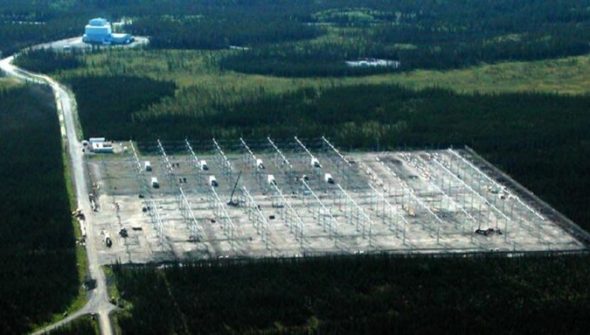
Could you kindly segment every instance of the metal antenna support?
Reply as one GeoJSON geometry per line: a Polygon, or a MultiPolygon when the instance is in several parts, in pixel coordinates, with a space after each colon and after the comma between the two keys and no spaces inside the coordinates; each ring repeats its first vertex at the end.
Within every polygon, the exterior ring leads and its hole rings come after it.
{"type": "Polygon", "coordinates": [[[245,141],[240,137],[239,139],[241,144],[246,151],[247,152],[247,156],[252,164],[256,164],[257,157],[256,156],[252,151],[245,141]]]}
{"type": "MultiPolygon", "coordinates": [[[[429,184],[438,192],[442,194],[445,199],[459,209],[474,225],[480,225],[481,221],[476,220],[471,214],[467,212],[463,206],[457,202],[451,197],[440,187],[433,182],[429,184]]],[[[417,169],[419,169],[416,163],[408,159],[404,156],[401,156],[404,160],[417,169]]],[[[425,163],[423,159],[419,155],[416,156],[421,162],[425,163]]],[[[478,226],[478,228],[482,228],[480,227],[478,226]]]]}
{"type": "Polygon", "coordinates": [[[294,137],[295,140],[299,145],[312,159],[316,158],[306,146],[299,140],[297,136],[294,137]]]}
{"type": "Polygon", "coordinates": [[[272,146],[275,151],[275,161],[277,161],[279,157],[281,163],[276,165],[282,166],[280,165],[285,165],[287,166],[289,170],[293,170],[293,167],[291,163],[285,156],[283,153],[272,140],[270,137],[267,137],[268,143],[272,146]]]}
{"type": "Polygon", "coordinates": [[[297,212],[292,207],[285,197],[283,193],[280,188],[275,184],[271,184],[275,192],[278,196],[279,200],[275,207],[281,208],[281,215],[283,219],[289,228],[290,232],[294,235],[296,240],[300,242],[300,247],[303,247],[304,239],[304,224],[302,219],[297,212]]]}
{"type": "Polygon", "coordinates": [[[214,209],[215,215],[220,221],[223,227],[223,231],[227,238],[232,250],[236,251],[235,226],[232,220],[227,211],[226,205],[222,202],[214,187],[210,187],[210,200],[214,209]]]}
{"type": "Polygon", "coordinates": [[[215,148],[216,150],[216,159],[218,163],[222,166],[223,174],[229,182],[231,182],[233,178],[233,171],[231,162],[229,160],[221,148],[221,147],[214,137],[212,140],[215,148]]]}
{"type": "Polygon", "coordinates": [[[173,173],[174,170],[170,161],[162,144],[160,140],[158,138],[157,143],[157,144],[161,154],[163,157],[165,164],[166,167],[168,171],[168,173],[173,173]]]}
{"type": "Polygon", "coordinates": [[[133,156],[135,160],[136,165],[138,170],[138,172],[140,175],[143,171],[143,169],[133,142],[130,139],[129,143],[130,147],[131,147],[133,156]]]}
{"type": "Polygon", "coordinates": [[[199,241],[203,239],[204,233],[197,220],[192,209],[191,205],[184,192],[181,186],[179,188],[181,200],[180,205],[181,212],[185,218],[189,223],[189,229],[191,232],[191,236],[194,236],[195,239],[199,241]]]}
{"type": "Polygon", "coordinates": [[[301,182],[305,189],[309,192],[315,200],[318,205],[315,211],[310,207],[307,208],[314,213],[315,218],[318,222],[328,234],[328,237],[336,241],[338,237],[337,221],[333,216],[330,210],[325,206],[321,200],[305,180],[301,179],[301,182]]]}
{"type": "Polygon", "coordinates": [[[445,222],[435,213],[434,213],[430,206],[425,203],[419,198],[415,194],[413,188],[412,188],[389,167],[383,161],[379,160],[379,161],[387,172],[393,177],[397,179],[400,184],[404,186],[404,188],[408,190],[408,193],[413,200],[417,203],[424,209],[437,221],[436,235],[436,239],[437,245],[440,241],[440,232],[441,226],[445,222]]]}
{"type": "Polygon", "coordinates": [[[251,195],[245,186],[241,186],[243,187],[240,189],[243,200],[244,198],[245,207],[243,207],[246,211],[249,219],[253,222],[254,227],[264,243],[266,249],[270,249],[269,230],[269,223],[265,215],[263,214],[254,198],[251,195]]]}
{"type": "MultiPolygon", "coordinates": [[[[486,179],[499,189],[503,189],[504,187],[484,173],[469,161],[459,154],[459,153],[452,149],[448,149],[448,151],[467,165],[473,170],[477,172],[480,176],[486,179]]],[[[525,203],[516,195],[506,190],[509,197],[514,199],[518,202],[534,215],[538,217],[540,220],[545,221],[545,217],[540,214],[535,210],[525,203]]]]}
{"type": "Polygon", "coordinates": [[[152,222],[154,223],[159,240],[161,241],[164,239],[163,226],[163,222],[160,215],[156,202],[152,199],[149,200],[149,201],[151,208],[149,211],[152,222]]]}
{"type": "Polygon", "coordinates": [[[443,169],[449,175],[455,180],[457,181],[470,191],[474,195],[482,202],[492,209],[495,212],[505,220],[505,225],[504,229],[507,230],[509,224],[512,220],[495,206],[491,203],[464,181],[451,171],[445,166],[435,158],[433,162],[443,169]]]}
{"type": "Polygon", "coordinates": [[[258,166],[258,158],[243,139],[244,138],[240,138],[240,143],[245,151],[244,160],[246,164],[251,170],[253,175],[256,179],[259,185],[262,189],[267,188],[268,183],[265,179],[264,166],[258,166]]]}
{"type": "MultiPolygon", "coordinates": [[[[379,198],[381,202],[382,216],[384,220],[387,218],[391,219],[390,226],[389,224],[390,229],[402,233],[402,243],[405,244],[406,242],[406,231],[409,224],[405,217],[398,211],[395,208],[387,199],[384,194],[378,191],[373,185],[369,184],[369,186],[372,190],[375,195],[379,198]],[[398,218],[402,223],[402,227],[394,227],[400,225],[395,223],[395,218],[398,218]]],[[[375,205],[378,207],[379,203],[375,205]]]]}
{"type": "Polygon", "coordinates": [[[191,155],[193,161],[196,167],[199,166],[200,162],[199,158],[198,157],[194,151],[188,139],[185,139],[185,144],[187,149],[191,155]]]}

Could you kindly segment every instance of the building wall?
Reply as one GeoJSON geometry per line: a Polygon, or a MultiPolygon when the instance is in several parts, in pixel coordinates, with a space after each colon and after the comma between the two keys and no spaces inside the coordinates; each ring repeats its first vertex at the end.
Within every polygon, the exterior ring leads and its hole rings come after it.
{"type": "Polygon", "coordinates": [[[126,34],[113,34],[112,31],[111,24],[107,20],[100,18],[89,20],[89,24],[85,25],[85,33],[83,37],[83,41],[87,43],[98,43],[102,44],[104,43],[125,44],[130,43],[133,39],[132,35],[126,34]]]}
{"type": "Polygon", "coordinates": [[[111,29],[110,25],[102,26],[95,26],[87,25],[85,29],[85,33],[84,37],[85,41],[92,42],[106,42],[110,41],[111,37],[111,29]]]}

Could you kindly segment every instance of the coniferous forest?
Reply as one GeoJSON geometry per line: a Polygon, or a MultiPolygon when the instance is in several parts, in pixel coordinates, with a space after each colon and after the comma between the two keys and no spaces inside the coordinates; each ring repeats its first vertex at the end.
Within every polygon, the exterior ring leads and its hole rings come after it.
{"type": "Polygon", "coordinates": [[[232,46],[243,49],[227,57],[221,64],[223,68],[248,73],[257,73],[287,76],[346,76],[379,72],[404,71],[419,68],[447,69],[503,60],[532,60],[583,54],[589,52],[590,0],[561,0],[557,3],[547,0],[526,0],[522,1],[498,0],[443,1],[429,0],[380,0],[292,1],[286,0],[212,1],[166,0],[162,1],[146,0],[36,1],[2,0],[0,11],[1,52],[10,54],[28,45],[82,34],[86,18],[102,15],[113,20],[131,16],[133,23],[125,28],[131,33],[150,37],[152,48],[177,49],[226,49],[232,46]],[[382,58],[400,61],[400,68],[349,68],[344,61],[364,58],[382,58]]]}
{"type": "Polygon", "coordinates": [[[0,328],[4,334],[22,334],[28,332],[33,325],[44,323],[55,313],[63,313],[78,294],[79,283],[69,203],[64,176],[59,126],[52,93],[47,87],[26,86],[0,91],[0,144],[0,179],[2,183],[0,190],[0,212],[3,216],[0,225],[0,328]]]}
{"type": "Polygon", "coordinates": [[[124,334],[398,334],[586,334],[589,326],[590,292],[586,283],[590,276],[589,258],[576,256],[562,258],[530,257],[511,259],[503,257],[444,258],[378,256],[351,256],[277,260],[201,262],[193,264],[173,265],[160,269],[150,266],[113,266],[122,298],[133,304],[133,310],[118,316],[118,322],[124,334]]]}

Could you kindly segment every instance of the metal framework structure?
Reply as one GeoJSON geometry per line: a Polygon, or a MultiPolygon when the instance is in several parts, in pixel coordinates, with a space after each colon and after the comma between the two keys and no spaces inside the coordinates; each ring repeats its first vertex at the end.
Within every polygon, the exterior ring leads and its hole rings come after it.
{"type": "Polygon", "coordinates": [[[188,140],[186,138],[184,143],[186,147],[186,149],[189,153],[190,155],[188,160],[193,162],[195,167],[199,167],[200,163],[200,161],[193,148],[188,140]]]}
{"type": "Polygon", "coordinates": [[[339,235],[337,225],[337,221],[332,214],[330,210],[326,207],[322,201],[305,180],[299,179],[306,191],[307,192],[303,192],[303,199],[305,204],[307,208],[312,214],[317,223],[321,225],[324,231],[328,234],[328,238],[333,240],[336,246],[340,248],[344,248],[338,243],[339,235]],[[315,206],[311,206],[311,205],[307,200],[307,196],[305,195],[310,195],[315,201],[315,206]]]}
{"type": "MultiPolygon", "coordinates": [[[[442,195],[443,199],[447,200],[448,204],[460,210],[471,223],[478,226],[478,229],[481,229],[481,220],[476,220],[470,213],[465,210],[464,206],[453,199],[449,194],[449,190],[442,190],[445,184],[444,179],[440,182],[440,187],[438,184],[439,180],[433,177],[434,174],[429,172],[424,171],[426,178],[431,181],[430,185],[438,192],[442,195]]],[[[410,159],[405,155],[402,154],[401,157],[407,162],[415,168],[419,170],[425,170],[414,161],[410,159]]],[[[467,222],[464,222],[462,225],[463,233],[465,233],[465,226],[467,222]]],[[[424,163],[423,158],[416,156],[418,160],[424,163]]]]}
{"type": "MultiPolygon", "coordinates": [[[[291,161],[287,158],[284,154],[270,137],[267,137],[267,140],[273,151],[273,158],[272,160],[274,164],[286,177],[289,182],[290,180],[289,186],[293,187],[294,183],[291,182],[297,180],[302,176],[298,176],[291,161]]],[[[296,187],[292,189],[293,191],[296,187]]]]}
{"type": "Polygon", "coordinates": [[[266,137],[269,143],[274,150],[274,160],[276,165],[280,167],[284,165],[290,170],[293,170],[293,167],[291,163],[270,137],[266,137]]]}
{"type": "Polygon", "coordinates": [[[212,140],[215,148],[215,152],[216,154],[215,158],[217,162],[222,168],[222,172],[224,176],[229,183],[233,183],[233,170],[232,165],[230,161],[227,157],[219,144],[214,137],[212,140]]]}
{"type": "Polygon", "coordinates": [[[341,179],[340,183],[344,185],[349,190],[352,186],[352,177],[350,172],[352,169],[351,163],[344,156],[325,136],[321,136],[321,140],[323,151],[326,153],[332,153],[336,155],[338,159],[332,159],[332,161],[335,165],[337,169],[340,173],[339,178],[341,179]]]}
{"type": "Polygon", "coordinates": [[[319,160],[307,147],[299,138],[295,136],[294,139],[298,146],[302,149],[307,153],[311,160],[310,162],[316,161],[318,165],[318,166],[313,169],[313,170],[317,175],[321,175],[322,169],[322,168],[321,164],[319,160]]]}
{"type": "MultiPolygon", "coordinates": [[[[337,207],[345,216],[349,225],[354,225],[356,230],[361,233],[362,238],[368,238],[369,246],[372,247],[374,242],[373,239],[372,224],[373,220],[369,217],[363,209],[352,197],[347,190],[342,187],[339,182],[333,182],[337,192],[331,192],[333,202],[337,207]]],[[[294,139],[301,148],[313,159],[317,159],[316,157],[307,147],[302,141],[295,137],[294,139]]],[[[322,136],[323,141],[331,146],[332,149],[336,149],[322,136]]],[[[310,191],[311,187],[304,181],[304,183],[310,191]]],[[[343,173],[342,176],[348,175],[347,173],[343,173]]],[[[341,157],[346,161],[342,155],[341,157]]]]}
{"type": "MultiPolygon", "coordinates": [[[[380,192],[374,187],[368,179],[364,181],[371,191],[368,199],[370,207],[381,217],[382,223],[386,224],[391,231],[401,235],[402,243],[406,245],[406,230],[409,223],[406,219],[389,201],[382,192],[380,192]]],[[[335,164],[340,176],[345,178],[350,184],[352,180],[351,174],[355,172],[351,163],[326,137],[321,137],[322,144],[328,148],[326,152],[331,161],[335,164]],[[337,159],[331,159],[335,155],[337,159]]],[[[376,175],[369,167],[360,162],[359,166],[363,167],[371,177],[376,175]]],[[[351,202],[359,208],[361,208],[340,185],[337,185],[343,193],[349,197],[351,202]]],[[[372,226],[372,222],[378,220],[371,220],[367,214],[364,214],[365,222],[369,222],[370,230],[372,226]]],[[[379,183],[383,186],[383,181],[379,183]]]]}
{"type": "Polygon", "coordinates": [[[466,159],[453,149],[449,149],[448,151],[472,169],[484,179],[493,184],[496,188],[505,190],[509,199],[514,199],[540,220],[545,221],[545,217],[543,216],[534,209],[524,202],[523,202],[521,198],[509,191],[502,185],[485,174],[472,163],[466,159]]]}
{"type": "Polygon", "coordinates": [[[338,208],[342,210],[344,214],[347,218],[348,224],[354,225],[357,231],[361,232],[362,238],[369,238],[369,243],[371,246],[373,242],[372,227],[372,221],[363,209],[339,183],[335,183],[335,187],[339,190],[339,193],[333,195],[333,202],[338,205],[338,208]]]}
{"type": "Polygon", "coordinates": [[[405,246],[406,242],[406,234],[408,223],[407,219],[398,211],[395,208],[388,200],[383,193],[379,192],[373,185],[369,184],[369,187],[373,190],[373,195],[379,199],[372,202],[373,209],[380,214],[383,223],[388,225],[389,229],[397,233],[398,237],[400,233],[401,235],[402,242],[405,246]],[[399,223],[396,219],[401,220],[401,228],[399,223]]]}
{"type": "Polygon", "coordinates": [[[294,210],[289,201],[288,202],[278,185],[274,184],[271,186],[274,188],[275,196],[273,196],[273,207],[280,209],[279,213],[282,219],[286,224],[291,232],[299,243],[301,248],[303,248],[305,235],[304,234],[304,224],[302,219],[299,215],[296,210],[294,210]]]}
{"type": "Polygon", "coordinates": [[[390,167],[386,165],[383,161],[379,160],[379,161],[387,172],[398,181],[403,188],[406,192],[414,201],[416,203],[434,218],[437,223],[435,231],[436,239],[436,244],[440,243],[440,236],[441,226],[444,225],[444,221],[435,213],[433,212],[432,208],[418,197],[415,193],[414,189],[409,186],[407,182],[400,178],[390,167]]]}
{"type": "Polygon", "coordinates": [[[174,174],[174,169],[162,144],[160,140],[158,138],[157,143],[158,147],[164,161],[164,165],[167,171],[167,173],[171,175],[174,174]]]}
{"type": "Polygon", "coordinates": [[[259,205],[257,203],[245,186],[240,187],[240,201],[241,207],[245,209],[249,219],[254,226],[257,232],[261,237],[266,249],[271,249],[271,242],[269,238],[270,226],[268,221],[266,217],[262,212],[259,205]]]}
{"type": "Polygon", "coordinates": [[[446,166],[442,163],[436,158],[434,158],[433,162],[445,171],[452,178],[459,183],[468,190],[483,203],[499,216],[504,219],[504,231],[508,232],[509,224],[511,223],[511,219],[493,204],[491,203],[484,197],[478,192],[469,185],[461,178],[457,177],[457,172],[453,172],[452,165],[446,166]]]}
{"type": "Polygon", "coordinates": [[[149,208],[148,212],[153,223],[156,229],[157,234],[160,241],[164,241],[164,234],[163,230],[164,224],[160,215],[156,201],[154,199],[150,199],[148,200],[149,204],[149,208]]]}
{"type": "Polygon", "coordinates": [[[508,191],[505,187],[501,185],[482,172],[474,165],[454,150],[450,149],[448,151],[451,155],[450,162],[446,165],[437,159],[435,163],[442,168],[456,180],[469,190],[496,214],[496,228],[503,225],[504,237],[506,241],[510,235],[510,227],[518,223],[527,230],[530,235],[536,237],[538,242],[550,245],[550,242],[544,239],[543,235],[551,236],[553,234],[545,230],[545,219],[537,212],[525,203],[517,196],[508,191]],[[498,206],[499,196],[489,197],[484,196],[485,192],[491,190],[495,193],[504,192],[503,199],[498,206]],[[464,174],[458,179],[459,167],[463,167],[464,174]],[[466,180],[471,181],[475,188],[466,183],[466,180]],[[517,204],[521,205],[521,210],[518,211],[517,204]],[[508,204],[509,208],[505,208],[508,204]]]}
{"type": "Polygon", "coordinates": [[[355,154],[343,154],[325,137],[309,140],[296,137],[282,143],[267,137],[262,141],[253,140],[194,142],[188,140],[173,142],[157,141],[146,146],[131,141],[124,161],[99,162],[105,186],[119,180],[124,186],[111,188],[109,196],[120,201],[138,201],[130,196],[139,190],[146,214],[141,221],[147,223],[151,246],[157,245],[157,250],[173,251],[174,243],[185,243],[187,232],[191,241],[202,242],[192,247],[182,244],[182,254],[204,255],[236,255],[264,256],[314,254],[337,252],[343,253],[383,251],[396,252],[441,252],[498,250],[547,250],[579,246],[576,240],[570,240],[567,229],[559,230],[561,223],[535,205],[543,203],[525,196],[525,189],[511,187],[515,185],[479,158],[475,152],[447,149],[355,154]],[[151,188],[150,177],[157,177],[165,181],[160,189],[151,188]],[[115,166],[122,162],[128,171],[117,175],[115,166]],[[216,174],[224,183],[204,182],[216,174]],[[155,163],[153,173],[146,163],[139,159],[148,159],[155,163]],[[211,163],[202,169],[202,158],[211,163]],[[138,189],[132,179],[133,175],[139,181],[138,189]],[[236,182],[238,171],[242,177],[236,182]]]}
{"type": "Polygon", "coordinates": [[[136,150],[134,145],[132,141],[129,141],[129,144],[132,150],[132,154],[134,159],[134,162],[138,170],[138,174],[141,174],[143,171],[143,169],[140,161],[136,150]]]}
{"type": "Polygon", "coordinates": [[[204,237],[204,233],[196,218],[191,205],[182,187],[179,187],[179,206],[181,213],[183,217],[187,222],[191,233],[190,238],[200,242],[204,237]]]}
{"type": "Polygon", "coordinates": [[[220,198],[215,189],[212,185],[210,188],[209,202],[210,208],[214,210],[215,217],[219,219],[222,224],[223,231],[226,236],[231,247],[234,252],[237,248],[236,233],[236,228],[227,210],[226,206],[220,198]]]}
{"type": "Polygon", "coordinates": [[[163,163],[163,165],[172,184],[176,184],[178,191],[176,196],[179,209],[183,218],[186,223],[191,234],[190,238],[194,240],[199,241],[203,239],[204,233],[197,220],[192,209],[192,207],[182,187],[176,183],[176,174],[172,163],[169,158],[163,145],[158,138],[157,143],[163,163]]]}
{"type": "Polygon", "coordinates": [[[244,152],[243,160],[246,165],[251,170],[252,174],[256,179],[259,185],[263,189],[268,189],[270,185],[269,186],[265,179],[264,166],[265,165],[259,166],[259,160],[255,154],[241,136],[239,139],[241,147],[243,148],[244,152]]]}

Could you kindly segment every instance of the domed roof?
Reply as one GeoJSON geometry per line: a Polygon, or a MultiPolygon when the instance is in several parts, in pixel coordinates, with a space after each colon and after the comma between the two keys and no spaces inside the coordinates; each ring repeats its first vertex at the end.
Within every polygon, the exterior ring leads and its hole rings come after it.
{"type": "Polygon", "coordinates": [[[89,25],[94,26],[103,26],[108,24],[108,22],[106,19],[102,18],[94,18],[89,21],[89,25]]]}

